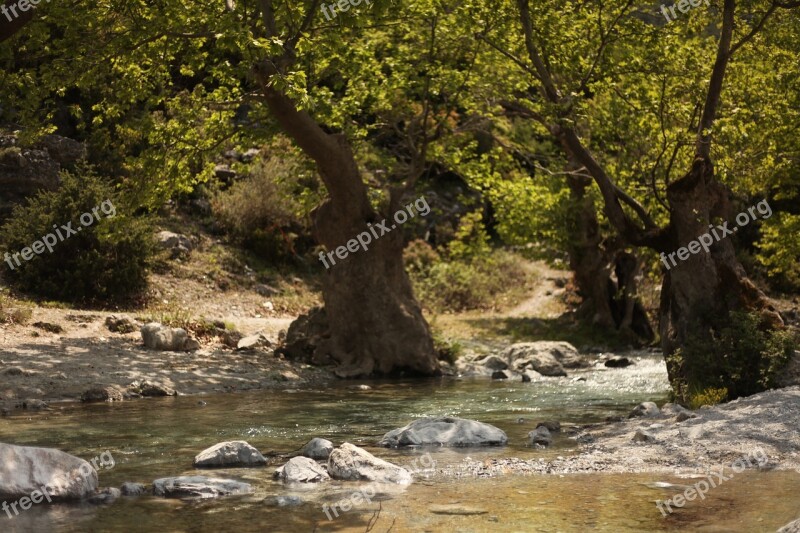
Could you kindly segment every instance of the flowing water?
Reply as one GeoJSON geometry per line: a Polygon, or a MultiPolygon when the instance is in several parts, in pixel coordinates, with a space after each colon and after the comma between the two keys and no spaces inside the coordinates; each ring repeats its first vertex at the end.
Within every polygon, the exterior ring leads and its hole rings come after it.
{"type": "Polygon", "coordinates": [[[800,514],[794,498],[785,497],[800,489],[800,475],[793,472],[745,472],[713,490],[704,501],[694,501],[664,518],[654,500],[671,498],[677,490],[652,488],[653,481],[687,483],[685,479],[659,474],[508,475],[490,478],[436,476],[423,469],[412,486],[378,494],[348,511],[325,515],[322,506],[356,494],[361,484],[330,482],[321,487],[287,488],[270,478],[274,468],[194,470],[191,459],[200,451],[222,440],[246,440],[263,452],[295,450],[312,437],[325,437],[337,444],[347,440],[397,464],[427,466],[432,459],[438,469],[458,465],[466,456],[476,459],[512,457],[545,459],[577,452],[576,443],[561,434],[549,450],[527,448],[526,436],[539,420],[560,420],[562,424],[598,422],[611,415],[625,415],[639,401],[665,402],[668,388],[663,362],[645,355],[635,365],[626,369],[584,371],[531,383],[452,378],[407,382],[367,382],[372,390],[351,390],[345,382],[321,390],[307,389],[149,399],[113,404],[55,404],[55,411],[19,414],[0,420],[0,442],[58,448],[88,460],[108,450],[114,458],[114,467],[99,470],[101,486],[117,486],[126,481],[149,483],[160,477],[200,474],[242,480],[254,484],[255,494],[202,501],[170,500],[152,497],[123,498],[108,506],[74,505],[39,505],[11,519],[0,514],[0,532],[107,532],[392,531],[470,532],[491,531],[772,531],[800,514]],[[498,426],[508,434],[509,446],[489,449],[404,451],[375,448],[374,443],[386,432],[419,417],[446,415],[472,418],[498,426]],[[279,507],[266,502],[279,495],[299,496],[301,505],[279,507]]]}

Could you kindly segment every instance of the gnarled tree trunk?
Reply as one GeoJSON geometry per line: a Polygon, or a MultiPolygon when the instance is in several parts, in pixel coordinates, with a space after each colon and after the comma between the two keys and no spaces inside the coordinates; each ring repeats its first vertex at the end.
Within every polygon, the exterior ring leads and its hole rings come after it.
{"type": "MultiPolygon", "coordinates": [[[[404,269],[402,254],[404,244],[402,231],[395,230],[383,235],[376,231],[380,236],[369,244],[367,250],[350,251],[345,259],[328,259],[329,268],[323,284],[323,295],[328,333],[319,337],[322,341],[315,347],[314,359],[319,360],[329,357],[338,363],[337,375],[348,378],[375,374],[386,375],[404,372],[422,375],[433,375],[439,372],[430,329],[413,294],[410,281],[404,269]]],[[[289,98],[270,87],[268,83],[273,67],[264,64],[259,74],[267,104],[284,131],[314,160],[329,194],[325,202],[313,213],[315,238],[330,251],[347,246],[347,242],[383,219],[370,205],[367,192],[349,144],[342,134],[327,134],[306,112],[298,110],[289,98]]],[[[400,192],[393,192],[386,213],[394,213],[400,206],[400,192]]]]}

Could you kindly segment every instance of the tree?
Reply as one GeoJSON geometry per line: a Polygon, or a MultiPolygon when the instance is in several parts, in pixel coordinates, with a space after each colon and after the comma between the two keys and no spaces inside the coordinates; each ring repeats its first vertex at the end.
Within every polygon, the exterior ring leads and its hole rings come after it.
{"type": "MultiPolygon", "coordinates": [[[[618,85],[648,70],[642,63],[649,60],[641,45],[672,42],[653,33],[662,28],[641,22],[630,1],[613,7],[601,4],[594,9],[570,5],[565,20],[578,30],[568,34],[573,38],[585,31],[589,36],[588,43],[567,47],[555,36],[565,26],[564,21],[549,27],[555,12],[552,5],[537,5],[533,11],[526,0],[517,0],[517,14],[521,29],[519,49],[500,50],[532,83],[536,92],[516,91],[517,104],[538,121],[561,146],[569,160],[580,166],[598,186],[608,219],[626,242],[669,254],[708,231],[711,224],[731,219],[733,214],[728,191],[716,177],[711,152],[714,130],[725,76],[731,57],[762,30],[772,14],[782,8],[797,7],[798,3],[773,2],[765,12],[741,18],[741,25],[751,28],[734,43],[735,0],[725,0],[720,28],[711,32],[717,35],[716,57],[702,101],[695,109],[695,137],[688,172],[665,187],[667,223],[659,225],[646,207],[620,186],[584,139],[587,110],[601,99],[600,93],[619,91],[618,85]]],[[[664,272],[659,330],[674,389],[683,400],[689,388],[702,388],[710,376],[703,375],[690,357],[671,358],[700,339],[712,340],[736,312],[758,312],[762,328],[781,328],[782,321],[761,291],[750,281],[736,257],[731,238],[717,243],[710,252],[692,255],[677,268],[664,272]]],[[[691,86],[692,80],[686,80],[663,77],[660,127],[666,139],[667,123],[664,119],[664,94],[675,86],[691,86]]],[[[682,145],[678,143],[666,166],[668,176],[682,145]]],[[[709,39],[683,34],[683,38],[695,45],[709,39]]],[[[654,179],[650,205],[660,198],[654,179]]],[[[654,167],[655,171],[667,151],[663,148],[654,167]]],[[[655,61],[659,68],[665,68],[664,61],[655,61]]],[[[639,86],[646,90],[648,83],[639,86]]]]}

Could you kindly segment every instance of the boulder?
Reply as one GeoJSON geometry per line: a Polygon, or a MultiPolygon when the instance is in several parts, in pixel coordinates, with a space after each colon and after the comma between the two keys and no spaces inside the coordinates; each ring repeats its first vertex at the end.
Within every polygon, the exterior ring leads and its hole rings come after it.
{"type": "Polygon", "coordinates": [[[655,437],[652,433],[639,429],[635,433],[632,439],[633,442],[647,443],[651,443],[656,441],[655,437]]]}
{"type": "Polygon", "coordinates": [[[126,496],[138,496],[146,494],[148,491],[148,487],[142,483],[128,482],[124,482],[120,488],[121,495],[126,496]]]}
{"type": "Polygon", "coordinates": [[[202,451],[195,457],[193,465],[196,467],[226,467],[259,466],[266,464],[266,459],[258,450],[245,441],[228,441],[219,443],[202,451]]]}
{"type": "Polygon", "coordinates": [[[532,445],[549,446],[552,442],[552,437],[550,432],[545,426],[541,426],[528,433],[532,445]]]}
{"type": "Polygon", "coordinates": [[[642,402],[633,409],[627,418],[634,418],[639,417],[652,418],[660,416],[660,410],[654,402],[642,402]]]}
{"type": "Polygon", "coordinates": [[[84,499],[95,493],[98,487],[98,476],[91,464],[84,460],[56,449],[20,446],[0,443],[0,500],[12,501],[24,497],[30,497],[36,490],[47,499],[69,500],[84,499]]]}
{"type": "Polygon", "coordinates": [[[104,402],[123,401],[123,395],[124,391],[119,387],[114,385],[109,386],[100,386],[94,387],[82,393],[80,398],[82,402],[104,402]]]}
{"type": "Polygon", "coordinates": [[[535,428],[544,427],[550,432],[561,432],[561,426],[560,422],[556,421],[542,421],[544,422],[539,422],[535,428]]]}
{"type": "Polygon", "coordinates": [[[269,347],[271,344],[269,340],[263,334],[259,333],[259,334],[249,336],[241,338],[237,343],[237,350],[250,350],[255,349],[261,347],[269,347]]]}
{"type": "Polygon", "coordinates": [[[155,350],[166,351],[188,351],[194,349],[200,345],[188,337],[188,333],[183,328],[172,328],[161,324],[157,322],[152,322],[145,325],[141,328],[141,333],[145,347],[155,350]]]}
{"type": "Polygon", "coordinates": [[[86,158],[87,152],[85,144],[72,139],[54,134],[49,134],[41,138],[36,145],[36,147],[45,150],[51,158],[63,166],[71,165],[81,160],[86,158]]]}
{"type": "Polygon", "coordinates": [[[483,366],[492,370],[503,370],[507,369],[509,365],[504,359],[497,355],[491,354],[480,359],[475,360],[476,363],[483,365],[483,366]]]}
{"type": "Polygon", "coordinates": [[[502,370],[498,370],[493,372],[491,378],[494,380],[503,380],[508,379],[508,375],[504,372],[502,370]]]}
{"type": "Polygon", "coordinates": [[[202,476],[181,476],[157,479],[153,483],[153,495],[169,498],[191,498],[204,499],[230,495],[252,493],[253,489],[250,484],[228,479],[213,478],[202,476]]]}
{"type": "Polygon", "coordinates": [[[175,390],[168,386],[157,382],[151,382],[146,380],[141,382],[137,381],[132,382],[128,387],[128,392],[145,397],[177,396],[178,394],[175,390]]]}
{"type": "Polygon", "coordinates": [[[420,445],[431,445],[456,447],[479,446],[501,446],[507,444],[507,436],[502,430],[488,424],[466,419],[447,417],[440,418],[425,418],[416,420],[404,427],[387,432],[378,444],[379,446],[392,447],[420,445]]]}
{"type": "Polygon", "coordinates": [[[785,525],[778,529],[776,533],[800,533],[800,519],[797,519],[785,525]]]}
{"type": "Polygon", "coordinates": [[[344,443],[339,447],[333,450],[328,458],[328,474],[336,480],[368,481],[406,485],[412,483],[412,476],[408,470],[378,458],[368,452],[349,443],[344,443]]]}
{"type": "Polygon", "coordinates": [[[329,456],[334,447],[333,443],[327,439],[317,438],[313,438],[298,451],[298,455],[300,455],[312,459],[319,460],[328,459],[329,456]]]}
{"type": "Polygon", "coordinates": [[[172,259],[188,255],[193,248],[194,247],[191,240],[187,236],[168,231],[161,231],[156,236],[156,241],[160,247],[169,251],[172,259]]]}
{"type": "Polygon", "coordinates": [[[545,375],[553,375],[542,371],[536,365],[540,365],[544,368],[554,367],[553,360],[563,368],[582,368],[590,366],[588,361],[580,355],[577,349],[569,343],[561,341],[539,341],[514,344],[505,349],[501,356],[508,363],[511,368],[518,369],[530,366],[535,370],[545,375]]]}
{"type": "Polygon", "coordinates": [[[114,488],[105,488],[92,495],[88,498],[88,502],[92,504],[98,505],[105,504],[110,504],[117,500],[122,494],[120,489],[114,488]]]}
{"type": "Polygon", "coordinates": [[[105,319],[105,325],[109,331],[124,334],[135,332],[139,326],[128,317],[122,316],[111,315],[105,319]]]}
{"type": "Polygon", "coordinates": [[[611,368],[624,368],[633,364],[633,363],[629,358],[625,357],[618,356],[614,356],[605,361],[604,366],[611,368]]]}
{"type": "Polygon", "coordinates": [[[330,479],[328,472],[318,463],[312,459],[303,456],[299,456],[291,459],[285,464],[276,470],[273,477],[287,483],[314,483],[324,481],[330,479]]]}

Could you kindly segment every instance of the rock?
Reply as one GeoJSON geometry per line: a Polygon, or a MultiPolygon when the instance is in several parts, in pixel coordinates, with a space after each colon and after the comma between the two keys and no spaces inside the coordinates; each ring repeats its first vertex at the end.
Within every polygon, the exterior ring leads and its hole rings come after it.
{"type": "Polygon", "coordinates": [[[429,511],[434,514],[453,515],[467,516],[472,515],[479,515],[489,513],[486,510],[459,504],[444,504],[440,505],[433,505],[429,507],[429,511]]]}
{"type": "Polygon", "coordinates": [[[305,502],[300,497],[291,495],[276,495],[274,496],[270,496],[261,501],[262,503],[269,506],[280,507],[289,507],[301,505],[305,502]]]}
{"type": "Polygon", "coordinates": [[[237,350],[250,350],[262,347],[267,347],[271,346],[270,341],[263,334],[259,333],[259,334],[244,337],[239,340],[237,344],[237,350]]]}
{"type": "Polygon", "coordinates": [[[492,370],[503,370],[507,369],[509,365],[504,359],[497,355],[491,354],[481,359],[476,360],[475,362],[484,366],[492,370]]]}
{"type": "Polygon", "coordinates": [[[394,483],[404,485],[412,483],[412,475],[408,470],[378,458],[368,452],[349,443],[344,443],[332,451],[328,460],[328,474],[335,479],[359,481],[364,480],[385,483],[394,483]]]}
{"type": "Polygon", "coordinates": [[[230,495],[252,493],[253,489],[250,484],[228,479],[213,478],[202,476],[181,476],[157,479],[153,483],[153,495],[169,498],[195,498],[204,499],[230,495]]]}
{"type": "Polygon", "coordinates": [[[36,374],[36,372],[18,367],[9,367],[0,371],[0,374],[6,376],[24,376],[28,377],[36,374]]]}
{"type": "Polygon", "coordinates": [[[502,370],[498,370],[493,372],[491,378],[494,380],[503,380],[508,379],[508,377],[505,372],[502,371],[502,370]]]}
{"type": "Polygon", "coordinates": [[[779,529],[776,533],[800,533],[800,518],[785,525],[779,529]]]}
{"type": "Polygon", "coordinates": [[[677,415],[675,420],[677,421],[675,422],[682,422],[686,420],[694,418],[698,418],[698,415],[687,410],[686,412],[682,412],[677,415]]]}
{"type": "MultiPolygon", "coordinates": [[[[18,408],[34,410],[50,410],[48,403],[42,400],[38,399],[26,399],[16,404],[17,409],[18,408]]],[[[43,394],[42,390],[38,392],[43,394]]]]}
{"type": "Polygon", "coordinates": [[[229,165],[223,164],[217,164],[214,169],[215,177],[226,184],[230,184],[238,176],[237,172],[231,169],[229,165]]]}
{"type": "Polygon", "coordinates": [[[691,411],[682,406],[678,404],[672,403],[666,403],[661,407],[660,412],[661,414],[667,416],[677,416],[681,414],[691,414],[691,411]]]}
{"type": "Polygon", "coordinates": [[[249,163],[253,161],[259,155],[260,151],[255,148],[251,148],[246,151],[241,157],[241,161],[245,163],[249,163]]]}
{"type": "Polygon", "coordinates": [[[536,428],[545,427],[550,432],[561,432],[561,426],[560,422],[556,421],[544,421],[540,422],[536,425],[536,428]]]}
{"type": "Polygon", "coordinates": [[[521,374],[521,380],[523,383],[530,382],[532,381],[530,376],[526,373],[522,373],[524,374],[521,374]]]}
{"type": "Polygon", "coordinates": [[[624,368],[633,364],[631,360],[626,357],[615,356],[605,361],[604,366],[611,368],[624,368]]]}
{"type": "Polygon", "coordinates": [[[298,451],[298,455],[317,460],[328,459],[329,456],[334,447],[333,443],[327,439],[317,438],[313,438],[298,451]]]}
{"type": "Polygon", "coordinates": [[[183,346],[183,351],[195,351],[200,349],[202,344],[197,340],[192,338],[188,338],[185,342],[183,346]]]}
{"type": "Polygon", "coordinates": [[[507,444],[507,437],[505,432],[491,425],[467,419],[447,417],[440,418],[425,418],[416,420],[404,427],[387,432],[378,444],[379,446],[392,447],[415,445],[429,445],[459,447],[474,446],[501,446],[507,444]]]}
{"type": "Polygon", "coordinates": [[[91,464],[84,460],[56,449],[35,447],[18,446],[0,443],[0,500],[12,501],[24,497],[29,497],[35,491],[46,490],[45,498],[59,500],[84,499],[94,494],[98,487],[98,476],[91,464]]]}
{"type": "Polygon", "coordinates": [[[112,503],[118,499],[121,495],[121,490],[116,488],[105,488],[92,495],[88,499],[89,503],[98,505],[101,504],[108,504],[112,503]]]}
{"type": "Polygon", "coordinates": [[[105,323],[106,326],[109,331],[124,334],[131,333],[137,330],[139,326],[129,318],[124,316],[120,317],[115,315],[112,315],[106,318],[105,323]]]}
{"type": "Polygon", "coordinates": [[[170,387],[156,382],[145,381],[141,382],[135,381],[129,385],[128,390],[130,392],[145,397],[153,397],[174,396],[178,395],[176,391],[170,387]]]}
{"type": "Polygon", "coordinates": [[[281,291],[269,285],[265,284],[259,284],[254,287],[254,289],[259,295],[268,297],[278,295],[281,291]]]}
{"type": "Polygon", "coordinates": [[[172,328],[163,325],[157,322],[152,322],[145,325],[141,328],[141,333],[145,347],[155,350],[168,351],[187,351],[199,348],[199,343],[193,339],[190,339],[187,332],[181,328],[172,328]]]}
{"type": "Polygon", "coordinates": [[[501,355],[511,368],[520,370],[528,365],[538,372],[544,375],[565,375],[564,368],[580,368],[589,366],[588,361],[580,355],[576,348],[567,342],[557,341],[539,341],[535,342],[517,343],[505,349],[501,355]]]}
{"type": "Polygon", "coordinates": [[[86,158],[87,152],[85,144],[66,137],[54,134],[44,135],[36,144],[36,148],[44,149],[53,160],[64,166],[71,165],[81,160],[86,158]]]}
{"type": "Polygon", "coordinates": [[[139,496],[148,493],[148,487],[144,484],[132,482],[124,482],[120,488],[121,495],[126,496],[139,496]]]}
{"type": "Polygon", "coordinates": [[[124,391],[118,386],[113,385],[111,386],[102,386],[94,387],[82,393],[80,398],[82,402],[104,402],[123,401],[123,395],[124,391]]]}
{"type": "Polygon", "coordinates": [[[656,441],[655,437],[652,433],[639,429],[635,433],[632,439],[633,442],[651,443],[656,441]]]}
{"type": "Polygon", "coordinates": [[[191,240],[188,236],[167,231],[161,231],[156,235],[156,239],[159,246],[164,249],[169,250],[173,259],[188,255],[194,247],[191,240]]]}
{"type": "Polygon", "coordinates": [[[312,459],[303,456],[299,456],[291,459],[285,464],[276,470],[273,477],[287,483],[316,483],[330,479],[328,472],[318,463],[312,459]]]}
{"type": "Polygon", "coordinates": [[[226,467],[257,466],[266,465],[266,458],[255,448],[245,441],[228,441],[219,443],[200,452],[194,459],[193,466],[198,468],[203,467],[226,467]]]}
{"type": "Polygon", "coordinates": [[[368,385],[364,384],[360,384],[356,385],[351,385],[347,386],[347,389],[350,390],[366,391],[373,390],[371,389],[373,388],[368,385]]]}
{"type": "Polygon", "coordinates": [[[56,334],[64,332],[64,328],[60,325],[51,323],[43,322],[36,322],[31,325],[33,326],[46,331],[52,333],[56,334]]]}
{"type": "Polygon", "coordinates": [[[552,437],[550,432],[547,427],[541,426],[532,431],[528,434],[532,445],[539,445],[547,447],[552,443],[552,437]]]}
{"type": "Polygon", "coordinates": [[[654,402],[643,402],[636,406],[629,415],[628,418],[642,417],[651,418],[657,417],[661,414],[659,409],[654,402]]]}

